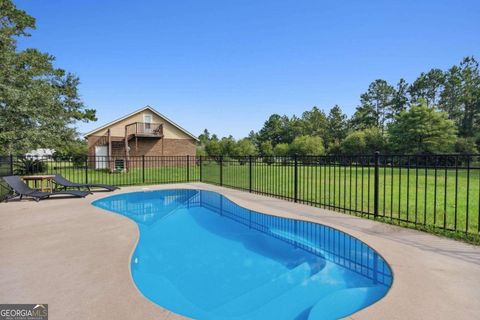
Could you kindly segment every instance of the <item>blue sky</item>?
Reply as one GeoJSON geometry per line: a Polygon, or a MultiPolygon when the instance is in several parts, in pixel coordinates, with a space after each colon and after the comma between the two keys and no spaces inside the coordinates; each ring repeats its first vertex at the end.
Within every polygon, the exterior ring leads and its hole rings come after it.
{"type": "Polygon", "coordinates": [[[421,72],[435,67],[446,69],[469,54],[480,58],[480,1],[409,1],[333,1],[210,0],[146,1],[97,1],[23,0],[14,2],[37,19],[37,27],[32,37],[20,42],[21,47],[35,47],[56,56],[56,65],[78,75],[81,80],[80,92],[86,105],[97,110],[98,122],[78,125],[79,131],[83,133],[143,106],[151,105],[196,135],[207,129],[222,136],[231,134],[238,138],[247,135],[250,130],[258,130],[270,114],[299,114],[315,105],[327,110],[337,103],[351,116],[361,95],[372,81],[380,77],[395,84],[401,76],[410,82],[421,72]]]}

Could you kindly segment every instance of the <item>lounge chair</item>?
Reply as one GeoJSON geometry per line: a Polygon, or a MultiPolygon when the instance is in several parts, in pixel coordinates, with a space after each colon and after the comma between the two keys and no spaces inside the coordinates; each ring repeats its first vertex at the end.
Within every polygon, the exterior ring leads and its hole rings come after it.
{"type": "Polygon", "coordinates": [[[54,195],[69,195],[77,197],[84,197],[91,193],[89,191],[71,190],[67,191],[51,192],[44,192],[32,189],[26,185],[24,181],[23,182],[19,176],[7,176],[2,178],[10,187],[14,191],[14,195],[7,198],[7,200],[18,196],[20,197],[20,201],[24,197],[29,197],[33,198],[37,201],[47,198],[54,195]]]}
{"type": "Polygon", "coordinates": [[[58,174],[54,176],[53,181],[58,185],[64,187],[64,189],[71,188],[76,188],[78,189],[83,188],[87,188],[90,192],[90,188],[103,188],[108,190],[109,191],[113,191],[120,188],[115,186],[104,184],[100,184],[76,183],[68,180],[61,175],[59,174],[58,174]]]}

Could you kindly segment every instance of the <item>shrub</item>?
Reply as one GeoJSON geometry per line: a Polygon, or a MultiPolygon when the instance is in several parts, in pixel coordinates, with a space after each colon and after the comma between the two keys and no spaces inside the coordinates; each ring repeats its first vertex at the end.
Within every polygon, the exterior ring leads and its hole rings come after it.
{"type": "Polygon", "coordinates": [[[86,160],[88,152],[87,144],[83,141],[78,141],[70,143],[62,148],[58,148],[53,155],[53,159],[56,161],[71,161],[74,168],[79,168],[84,167],[86,160]]]}
{"type": "Polygon", "coordinates": [[[260,148],[260,154],[263,156],[272,156],[274,155],[273,150],[273,146],[270,140],[265,142],[261,143],[260,148]]]}
{"type": "Polygon", "coordinates": [[[255,146],[250,139],[246,138],[240,140],[236,143],[235,150],[234,152],[236,156],[253,156],[257,154],[257,151],[255,146]]]}
{"type": "Polygon", "coordinates": [[[381,133],[377,128],[363,129],[365,130],[356,131],[350,134],[342,141],[340,145],[340,149],[343,154],[350,155],[355,155],[372,154],[377,151],[385,151],[386,147],[386,140],[381,133]]]}
{"type": "Polygon", "coordinates": [[[363,131],[355,131],[347,136],[341,143],[340,148],[343,154],[352,155],[361,154],[365,154],[367,149],[366,145],[365,132],[363,131]]]}
{"type": "Polygon", "coordinates": [[[463,154],[474,154],[478,153],[478,150],[475,142],[474,139],[465,138],[459,137],[456,141],[454,147],[456,153],[463,154]]]}
{"type": "Polygon", "coordinates": [[[468,161],[473,161],[473,157],[466,155],[476,154],[478,153],[477,144],[476,146],[475,139],[471,138],[467,138],[459,137],[456,141],[454,147],[455,153],[457,153],[462,155],[459,159],[460,163],[465,163],[468,161]]]}
{"type": "Polygon", "coordinates": [[[73,167],[76,168],[81,168],[85,166],[87,156],[86,155],[82,155],[76,154],[78,155],[72,155],[71,159],[73,167]]]}
{"type": "Polygon", "coordinates": [[[217,156],[221,155],[222,150],[221,149],[220,143],[216,140],[210,140],[205,146],[205,152],[210,156],[217,156]]]}
{"type": "Polygon", "coordinates": [[[332,155],[336,155],[344,153],[342,152],[341,143],[337,140],[336,140],[329,144],[327,151],[327,154],[332,155]]]}
{"type": "Polygon", "coordinates": [[[290,153],[296,155],[302,156],[313,155],[324,155],[325,151],[323,141],[320,137],[314,136],[300,136],[295,138],[293,142],[291,143],[290,148],[290,153]]]}
{"type": "Polygon", "coordinates": [[[280,143],[275,146],[273,150],[274,155],[280,157],[287,156],[289,153],[290,149],[288,144],[286,143],[280,143]]]}
{"type": "Polygon", "coordinates": [[[395,120],[388,128],[389,135],[392,147],[397,152],[412,154],[432,154],[449,152],[453,151],[454,145],[456,138],[456,130],[454,122],[448,119],[448,114],[444,112],[439,112],[432,108],[423,104],[411,106],[409,110],[400,112],[395,118],[395,120]]]}
{"type": "Polygon", "coordinates": [[[201,145],[196,147],[196,156],[207,156],[207,154],[205,150],[205,146],[203,145],[201,145]]]}
{"type": "Polygon", "coordinates": [[[19,175],[30,175],[43,172],[47,170],[47,164],[44,162],[38,159],[24,158],[20,158],[15,165],[15,167],[14,174],[19,175]]]}

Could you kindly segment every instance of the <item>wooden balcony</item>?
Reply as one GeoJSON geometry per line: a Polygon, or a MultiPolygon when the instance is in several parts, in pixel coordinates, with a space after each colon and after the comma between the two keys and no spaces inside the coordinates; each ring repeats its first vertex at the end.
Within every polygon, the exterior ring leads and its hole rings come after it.
{"type": "Polygon", "coordinates": [[[153,123],[135,122],[125,126],[125,137],[127,140],[131,138],[138,137],[155,138],[159,138],[163,137],[163,124],[153,123]]]}

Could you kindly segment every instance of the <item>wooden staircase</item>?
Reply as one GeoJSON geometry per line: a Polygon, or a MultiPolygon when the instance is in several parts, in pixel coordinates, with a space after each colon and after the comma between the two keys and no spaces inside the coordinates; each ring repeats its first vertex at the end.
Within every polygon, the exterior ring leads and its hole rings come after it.
{"type": "Polygon", "coordinates": [[[97,140],[93,146],[108,146],[108,166],[110,171],[114,171],[118,167],[123,167],[124,170],[128,170],[129,164],[130,151],[129,140],[135,139],[135,149],[138,153],[138,139],[149,138],[159,139],[163,138],[163,124],[153,123],[134,122],[125,126],[125,133],[123,137],[115,137],[111,135],[111,129],[108,129],[106,133],[97,140]],[[118,161],[123,161],[123,166],[117,165],[118,161]]]}

